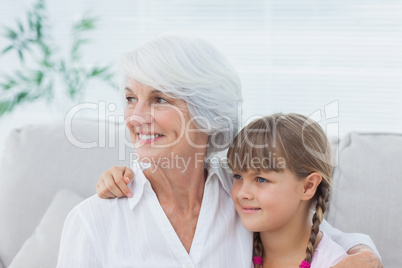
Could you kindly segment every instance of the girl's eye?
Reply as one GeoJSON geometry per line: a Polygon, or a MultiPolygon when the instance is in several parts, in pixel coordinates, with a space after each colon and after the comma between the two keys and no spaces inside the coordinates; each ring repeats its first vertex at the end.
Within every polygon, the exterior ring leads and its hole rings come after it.
{"type": "Polygon", "coordinates": [[[242,177],[240,175],[236,174],[235,175],[234,173],[233,178],[237,180],[238,179],[242,179],[242,177]]]}
{"type": "Polygon", "coordinates": [[[260,177],[255,178],[259,181],[257,182],[263,183],[270,182],[268,180],[261,177],[260,177]]]}
{"type": "Polygon", "coordinates": [[[156,100],[157,103],[162,104],[167,103],[167,100],[163,99],[165,98],[157,97],[156,100]]]}

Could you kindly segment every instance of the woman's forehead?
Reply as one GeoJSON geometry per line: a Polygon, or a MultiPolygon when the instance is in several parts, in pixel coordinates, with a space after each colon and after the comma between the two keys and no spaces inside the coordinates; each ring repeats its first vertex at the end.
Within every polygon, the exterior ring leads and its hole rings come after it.
{"type": "Polygon", "coordinates": [[[139,91],[144,94],[151,95],[167,95],[162,92],[162,91],[155,89],[151,87],[147,88],[140,88],[130,87],[128,84],[125,88],[125,91],[136,94],[138,94],[138,90],[139,91]]]}
{"type": "Polygon", "coordinates": [[[155,91],[159,91],[148,85],[143,84],[133,79],[128,79],[127,84],[126,82],[125,90],[134,93],[138,93],[136,92],[141,91],[144,93],[150,93],[155,90],[155,91]]]}

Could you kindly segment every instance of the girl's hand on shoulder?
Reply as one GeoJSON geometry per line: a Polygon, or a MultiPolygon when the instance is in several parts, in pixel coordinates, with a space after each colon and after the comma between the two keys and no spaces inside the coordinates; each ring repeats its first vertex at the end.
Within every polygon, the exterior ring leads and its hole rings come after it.
{"type": "Polygon", "coordinates": [[[377,254],[368,247],[364,245],[358,245],[350,249],[347,253],[350,254],[344,258],[331,268],[384,268],[377,254]]]}
{"type": "Polygon", "coordinates": [[[124,166],[115,166],[110,169],[104,172],[100,177],[96,185],[96,191],[99,197],[104,199],[127,196],[128,198],[132,197],[132,193],[128,187],[127,184],[133,179],[134,175],[133,171],[129,168],[124,166]]]}

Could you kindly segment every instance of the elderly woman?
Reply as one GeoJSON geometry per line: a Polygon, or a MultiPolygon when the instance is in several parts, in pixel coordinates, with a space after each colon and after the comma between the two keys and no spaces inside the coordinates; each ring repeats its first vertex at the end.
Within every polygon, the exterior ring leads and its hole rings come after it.
{"type": "MultiPolygon", "coordinates": [[[[122,58],[118,73],[126,95],[125,120],[139,160],[132,165],[136,177],[126,186],[121,179],[126,171],[116,168],[105,174],[98,184],[98,192],[105,197],[114,197],[123,191],[132,193],[133,198],[102,199],[97,196],[90,197],[72,210],[66,220],[62,237],[58,267],[252,267],[252,235],[242,227],[230,196],[232,181],[230,173],[211,159],[224,155],[238,128],[238,104],[241,100],[241,86],[238,74],[225,58],[212,46],[203,39],[171,35],[154,38],[122,58]]],[[[375,248],[370,239],[360,234],[345,235],[324,223],[324,230],[347,251],[356,244],[366,244],[375,248]]],[[[375,255],[370,251],[370,255],[357,256],[346,262],[357,261],[364,264],[363,257],[375,255]]]]}

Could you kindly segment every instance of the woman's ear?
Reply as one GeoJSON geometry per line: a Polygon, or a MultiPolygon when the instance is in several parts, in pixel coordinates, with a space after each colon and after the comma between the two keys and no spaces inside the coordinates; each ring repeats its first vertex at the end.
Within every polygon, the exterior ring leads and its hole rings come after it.
{"type": "Polygon", "coordinates": [[[303,192],[301,201],[302,200],[309,200],[315,196],[316,190],[318,186],[321,182],[322,181],[322,177],[320,173],[318,172],[313,172],[304,179],[303,192]]]}

